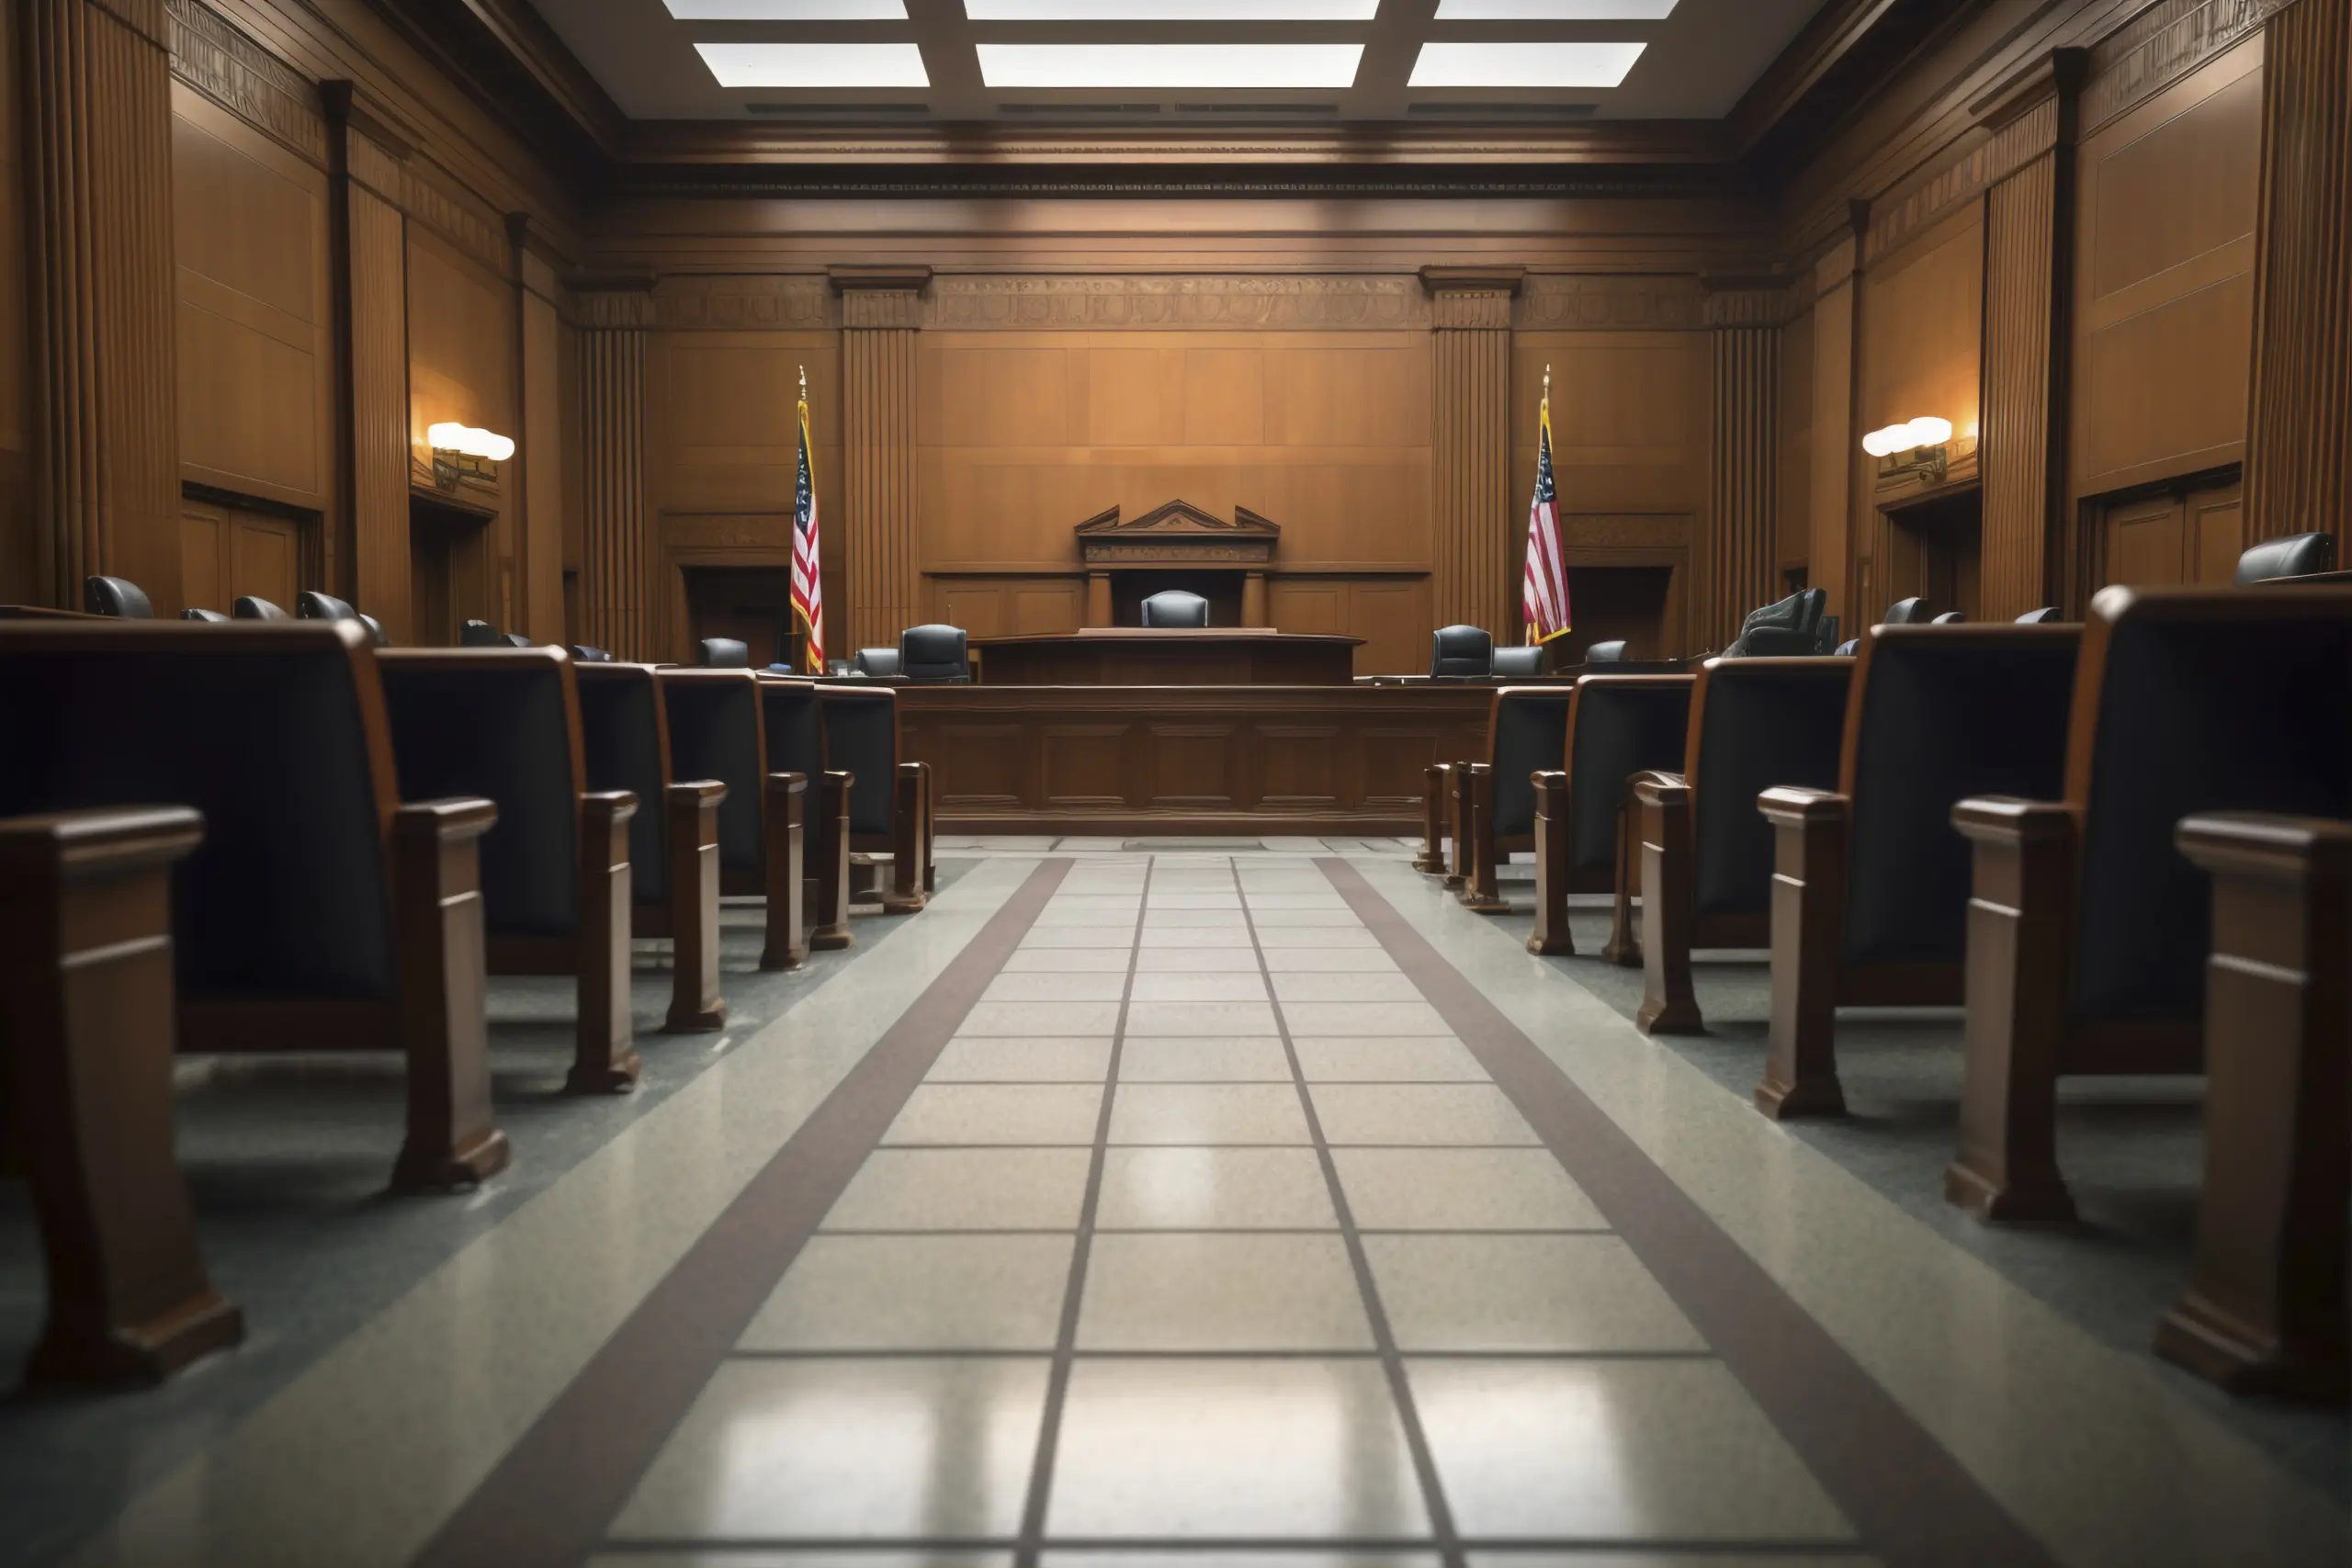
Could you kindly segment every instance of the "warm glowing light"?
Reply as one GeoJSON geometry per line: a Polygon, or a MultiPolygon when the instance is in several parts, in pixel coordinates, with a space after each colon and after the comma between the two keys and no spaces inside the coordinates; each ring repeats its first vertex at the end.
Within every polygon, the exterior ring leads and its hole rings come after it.
{"type": "Polygon", "coordinates": [[[1862,446],[1866,453],[1874,457],[1883,457],[1906,448],[1910,444],[1908,424],[1897,424],[1872,431],[1862,437],[1862,446]]]}
{"type": "Polygon", "coordinates": [[[1861,443],[1866,453],[1874,457],[1892,456],[1924,446],[1941,446],[1951,439],[1953,428],[1950,421],[1933,416],[1922,416],[1906,422],[1880,428],[1866,434],[1861,443]]]}
{"type": "Polygon", "coordinates": [[[1947,420],[1931,416],[1926,416],[1913,419],[1908,424],[1914,446],[1931,446],[1943,445],[1950,441],[1953,433],[1953,425],[1947,420]]]}
{"type": "Polygon", "coordinates": [[[501,463],[512,457],[516,446],[511,437],[454,422],[442,422],[429,425],[426,434],[428,446],[436,451],[452,451],[501,463]]]}

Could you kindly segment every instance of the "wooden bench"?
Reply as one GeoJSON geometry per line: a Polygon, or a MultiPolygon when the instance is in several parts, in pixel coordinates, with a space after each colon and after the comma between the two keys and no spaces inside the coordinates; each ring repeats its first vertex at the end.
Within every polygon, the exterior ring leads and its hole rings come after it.
{"type": "Polygon", "coordinates": [[[631,860],[628,829],[639,807],[633,792],[588,790],[574,663],[560,647],[480,647],[452,649],[384,649],[378,654],[401,792],[406,799],[471,794],[493,802],[499,818],[480,846],[482,914],[491,974],[571,976],[576,977],[575,1054],[565,1085],[571,1093],[616,1092],[634,1088],[639,1073],[630,993],[631,860]]]}
{"type": "Polygon", "coordinates": [[[1777,784],[1826,789],[1838,781],[1854,660],[1815,657],[1711,659],[1699,669],[1693,688],[1682,772],[1653,771],[1634,775],[1628,826],[1637,840],[1638,875],[1622,878],[1616,891],[1616,927],[1628,931],[1636,879],[1641,898],[1638,952],[1622,954],[1645,967],[1645,998],[1634,1021],[1646,1033],[1703,1032],[1706,1026],[1691,984],[1692,948],[1762,948],[1770,943],[1774,831],[1757,806],[1760,793],[1777,784]]]}
{"type": "Polygon", "coordinates": [[[377,660],[365,630],[353,621],[243,624],[18,621],[0,630],[0,817],[168,802],[202,812],[206,834],[174,882],[178,1048],[186,1053],[395,1049],[407,1058],[406,1135],[391,1176],[397,1189],[468,1187],[504,1168],[509,1145],[491,1118],[479,841],[495,822],[495,807],[478,796],[401,803],[377,660]]]}
{"type": "Polygon", "coordinates": [[[1986,790],[2051,792],[2063,775],[2066,727],[2080,628],[2070,625],[1905,625],[1876,626],[1861,640],[1835,792],[1786,786],[1765,789],[1758,802],[1774,832],[1770,927],[1772,1001],[1766,1066],[1754,1100],[1774,1118],[1844,1113],[1834,1048],[1837,1007],[1957,1005],[1962,998],[1962,960],[1970,939],[1968,846],[1949,828],[1953,803],[1986,790]]]}
{"type": "Polygon", "coordinates": [[[673,1032],[707,1032],[722,1027],[728,1012],[719,984],[719,910],[718,814],[728,786],[714,779],[677,780],[672,771],[666,702],[653,666],[609,661],[574,661],[587,786],[591,792],[627,791],[640,800],[662,802],[659,814],[640,808],[628,821],[631,934],[639,939],[670,940],[673,948],[673,989],[664,1028],[673,1032]]]}
{"type": "Polygon", "coordinates": [[[748,669],[709,669],[662,666],[655,671],[667,714],[671,767],[673,777],[715,780],[726,787],[718,807],[718,856],[721,894],[761,897],[765,925],[761,968],[789,969],[804,961],[807,949],[801,928],[802,830],[808,776],[770,770],[761,677],[748,669]]]}
{"type": "Polygon", "coordinates": [[[1495,692],[1487,721],[1487,759],[1449,770],[1449,775],[1461,781],[1460,819],[1464,870],[1459,893],[1461,903],[1476,913],[1508,913],[1510,905],[1500,896],[1498,865],[1515,851],[1534,849],[1535,797],[1532,776],[1540,772],[1556,772],[1565,756],[1573,685],[1549,687],[1506,687],[1495,692]]]}
{"type": "MultiPolygon", "coordinates": [[[[2236,908],[2217,923],[2213,894],[2174,840],[2183,818],[2216,812],[2259,812],[2340,820],[2352,817],[2352,588],[2268,586],[2256,590],[2102,590],[2086,626],[2066,740],[2062,788],[1994,795],[1971,792],[1951,818],[1974,847],[1966,948],[1966,1075],[1957,1156],[1945,1176],[1946,1197],[1987,1220],[2066,1220],[2075,1210],[2055,1160],[2055,1081],[2066,1074],[2200,1072],[2211,1052],[2241,1049],[2238,1038],[2208,1040],[2207,976],[2215,931],[2246,916],[2236,908]]],[[[2327,1198],[2340,1228],[2344,1192],[2327,1198]]],[[[2286,1140],[2291,1129],[2274,1124],[2266,1135],[2286,1140]]]]}
{"type": "MultiPolygon", "coordinates": [[[[1536,893],[1535,925],[1527,945],[1535,953],[1564,956],[1576,953],[1567,920],[1566,897],[1572,894],[1610,893],[1634,874],[1623,818],[1628,784],[1635,774],[1659,770],[1679,772],[1683,767],[1693,674],[1589,675],[1577,681],[1569,709],[1564,769],[1534,775],[1536,893]]],[[[1620,931],[1602,953],[1614,960],[1629,950],[1631,932],[1620,931]]]]}
{"type": "Polygon", "coordinates": [[[881,895],[885,913],[910,913],[922,909],[936,881],[932,852],[930,769],[926,762],[899,761],[900,740],[897,694],[888,688],[872,689],[862,683],[827,683],[818,689],[826,767],[853,776],[847,797],[850,850],[854,856],[888,853],[893,861],[890,884],[881,895]]]}

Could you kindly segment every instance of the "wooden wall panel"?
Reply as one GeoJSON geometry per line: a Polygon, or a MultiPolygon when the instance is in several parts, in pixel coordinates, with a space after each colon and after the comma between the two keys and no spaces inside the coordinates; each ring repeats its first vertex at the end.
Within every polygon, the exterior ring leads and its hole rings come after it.
{"type": "Polygon", "coordinates": [[[1778,403],[1781,382],[1779,326],[1751,323],[1774,305],[1774,296],[1750,297],[1724,296],[1736,324],[1720,325],[1712,332],[1710,490],[1692,586],[1693,632],[1703,647],[1728,647],[1747,612],[1780,596],[1777,565],[1778,530],[1774,511],[1781,494],[1777,468],[1781,437],[1778,403]]]}
{"type": "Polygon", "coordinates": [[[514,306],[511,286],[423,224],[407,225],[407,287],[411,441],[421,462],[426,458],[425,431],[430,424],[449,420],[517,436],[514,379],[514,306]]]}
{"type": "Polygon", "coordinates": [[[526,612],[518,627],[537,642],[568,642],[563,600],[565,475],[561,382],[563,330],[553,299],[528,288],[520,295],[522,379],[524,391],[522,428],[517,436],[525,463],[526,612]]]}
{"type": "MultiPolygon", "coordinates": [[[[357,607],[379,619],[395,644],[413,641],[408,502],[411,463],[405,220],[390,202],[355,179],[347,186],[346,214],[350,333],[346,386],[351,435],[351,566],[347,582],[357,607]]],[[[379,168],[390,160],[358,136],[351,137],[355,165],[379,168]]]]}
{"type": "Polygon", "coordinates": [[[329,301],[326,175],[187,87],[175,84],[173,133],[178,412],[182,470],[187,480],[324,513],[333,491],[333,349],[329,301]]]}
{"type": "Polygon", "coordinates": [[[2262,44],[2258,37],[2233,49],[2094,131],[2078,152],[2071,496],[2075,500],[2234,462],[2242,456],[2252,333],[2254,238],[2260,174],[2262,44]]]}
{"type": "Polygon", "coordinates": [[[1984,288],[1984,228],[1981,204],[1970,203],[1902,249],[1876,260],[1864,275],[1860,303],[1860,389],[1855,413],[1855,455],[1861,432],[1928,414],[1949,419],[1959,435],[1975,434],[1978,421],[1984,288]]]}
{"type": "MultiPolygon", "coordinates": [[[[949,578],[930,579],[930,602],[922,613],[931,620],[962,627],[974,638],[1069,633],[1082,626],[1086,587],[1081,578],[949,578]]],[[[895,637],[877,640],[894,644],[895,637]]]]}
{"type": "Polygon", "coordinates": [[[1418,673],[1428,669],[1430,630],[1444,622],[1433,603],[1432,580],[1421,577],[1356,579],[1276,576],[1268,581],[1268,618],[1283,632],[1352,636],[1365,640],[1355,651],[1355,674],[1418,673]]]}
{"type": "Polygon", "coordinates": [[[1860,469],[1860,430],[1854,416],[1858,380],[1856,322],[1860,288],[1857,237],[1849,232],[1815,266],[1812,367],[1813,405],[1811,459],[1808,470],[1808,585],[1826,590],[1828,613],[1838,615],[1846,627],[1865,626],[1877,609],[1854,603],[1852,499],[1860,469]]]}
{"type": "Polygon", "coordinates": [[[1813,460],[1815,323],[1812,310],[1807,308],[1781,328],[1779,401],[1777,531],[1774,546],[1776,570],[1782,574],[1807,567],[1810,556],[1810,478],[1813,460]]]}
{"type": "Polygon", "coordinates": [[[2063,442],[2053,454],[2052,436],[2064,433],[2052,404],[2063,382],[2064,344],[2057,342],[2062,159],[2071,154],[2055,151],[2041,157],[1988,192],[1984,340],[1985,414],[1979,452],[1984,491],[1981,550],[1981,615],[1987,620],[2013,619],[2051,601],[2051,547],[2063,534],[2058,513],[2064,485],[2063,442]]]}
{"type": "MultiPolygon", "coordinates": [[[[0,112],[0,603],[39,602],[47,595],[38,570],[31,494],[35,432],[28,328],[26,181],[20,118],[17,112],[0,112]]],[[[21,16],[18,6],[0,6],[0,83],[7,84],[12,106],[17,96],[21,16]]]]}
{"type": "Polygon", "coordinates": [[[874,646],[890,640],[922,616],[924,593],[920,553],[915,421],[917,295],[910,288],[861,290],[845,297],[842,339],[843,454],[842,527],[835,536],[843,548],[847,634],[874,646]]]}

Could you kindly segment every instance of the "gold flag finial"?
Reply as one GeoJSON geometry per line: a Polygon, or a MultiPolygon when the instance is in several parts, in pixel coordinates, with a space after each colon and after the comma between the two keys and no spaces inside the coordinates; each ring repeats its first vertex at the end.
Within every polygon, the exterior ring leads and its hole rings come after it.
{"type": "Polygon", "coordinates": [[[1544,401],[1548,403],[1552,376],[1552,367],[1547,363],[1544,368],[1543,398],[1544,401]]]}
{"type": "MultiPolygon", "coordinates": [[[[808,397],[808,387],[806,368],[804,364],[798,367],[799,391],[800,401],[806,403],[808,397]]],[[[1548,384],[1548,368],[1547,370],[1547,386],[1548,384]]]]}

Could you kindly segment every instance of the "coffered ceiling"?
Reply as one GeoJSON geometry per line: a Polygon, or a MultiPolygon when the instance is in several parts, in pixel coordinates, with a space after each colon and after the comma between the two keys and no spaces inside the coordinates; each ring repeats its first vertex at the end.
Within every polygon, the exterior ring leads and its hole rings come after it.
{"type": "Polygon", "coordinates": [[[1588,119],[1704,120],[1723,118],[1822,5],[1820,0],[531,0],[550,26],[625,114],[635,119],[834,124],[986,122],[1003,127],[1078,124],[1176,127],[1358,122],[1560,126],[1588,119]]]}

